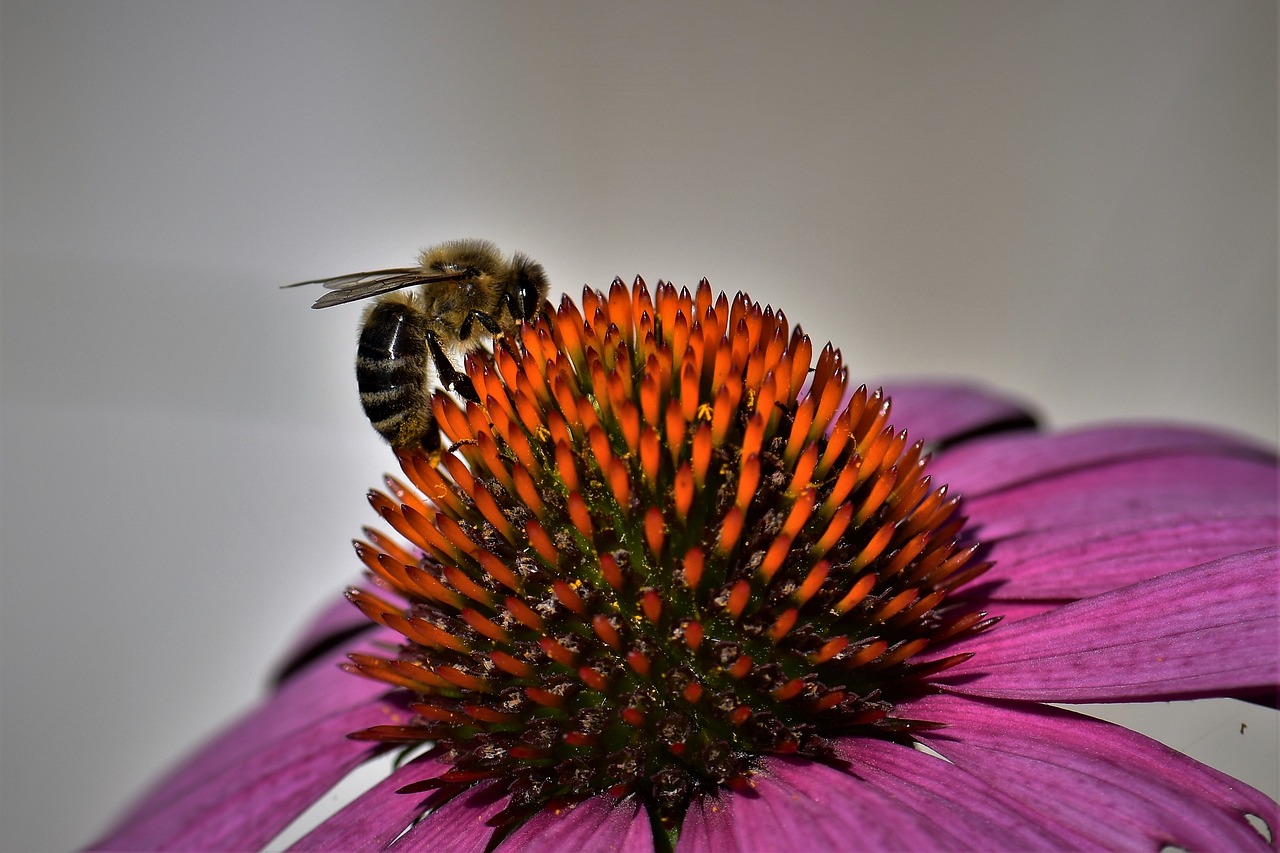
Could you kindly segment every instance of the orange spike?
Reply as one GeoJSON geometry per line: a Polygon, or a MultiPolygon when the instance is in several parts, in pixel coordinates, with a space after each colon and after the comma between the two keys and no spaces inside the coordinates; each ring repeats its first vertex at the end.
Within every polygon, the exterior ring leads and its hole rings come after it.
{"type": "Polygon", "coordinates": [[[639,454],[641,466],[649,489],[657,489],[659,481],[661,460],[661,450],[659,434],[653,429],[647,427],[641,432],[639,446],[639,454]]]}
{"type": "Polygon", "coordinates": [[[700,490],[704,487],[713,447],[711,426],[705,422],[699,425],[693,437],[691,458],[695,483],[700,490]]]}
{"type": "Polygon", "coordinates": [[[879,621],[886,621],[896,615],[919,598],[919,591],[912,587],[901,592],[879,607],[874,613],[872,618],[879,621]]]}
{"type": "Polygon", "coordinates": [[[641,431],[641,418],[639,409],[632,399],[624,399],[617,411],[618,423],[629,452],[636,454],[639,450],[639,443],[641,431]]]}
{"type": "Polygon", "coordinates": [[[465,605],[465,601],[457,592],[441,583],[439,579],[432,574],[415,566],[406,566],[405,570],[412,586],[421,592],[423,596],[429,599],[446,604],[456,609],[460,609],[465,605]]]}
{"type": "Polygon", "coordinates": [[[766,584],[771,581],[774,576],[784,563],[790,551],[792,541],[789,536],[780,534],[771,544],[760,566],[759,571],[766,584]]]}
{"type": "Polygon", "coordinates": [[[641,609],[648,620],[655,623],[659,621],[662,610],[662,602],[656,590],[651,588],[643,591],[640,599],[641,609]]]}
{"type": "Polygon", "coordinates": [[[555,596],[567,609],[579,616],[586,615],[586,605],[572,585],[562,580],[555,580],[552,585],[555,596]]]}
{"type": "Polygon", "coordinates": [[[545,506],[542,501],[537,487],[528,470],[522,465],[517,464],[512,470],[512,479],[516,494],[524,505],[539,519],[545,519],[545,506]]]}
{"type": "Polygon", "coordinates": [[[452,545],[460,555],[469,555],[479,549],[476,545],[453,519],[443,514],[436,516],[436,527],[452,545]]]}
{"type": "Polygon", "coordinates": [[[644,727],[646,720],[644,714],[638,709],[633,707],[629,707],[622,710],[620,717],[630,726],[637,728],[644,727]]]}
{"type": "Polygon", "coordinates": [[[703,694],[703,688],[698,682],[692,682],[686,686],[682,692],[682,696],[686,702],[693,704],[697,704],[703,694]]]}
{"type": "Polygon", "coordinates": [[[456,566],[445,566],[444,575],[453,587],[468,598],[486,606],[491,606],[492,600],[487,590],[477,584],[456,566]]]}
{"type": "Polygon", "coordinates": [[[544,622],[538,614],[520,600],[510,596],[505,599],[506,608],[520,623],[536,632],[541,633],[545,630],[544,622]]]}
{"type": "Polygon", "coordinates": [[[453,401],[442,395],[437,395],[432,401],[431,406],[435,421],[451,444],[474,439],[465,413],[453,401]]]}
{"type": "Polygon", "coordinates": [[[699,389],[699,378],[696,365],[693,359],[698,354],[690,347],[686,352],[685,360],[681,369],[679,401],[684,421],[688,422],[694,420],[697,415],[700,402],[699,389]]]}
{"type": "Polygon", "coordinates": [[[849,591],[835,606],[835,611],[839,614],[843,615],[866,598],[876,583],[876,576],[868,573],[858,580],[849,591]]]}
{"type": "Polygon", "coordinates": [[[559,409],[566,421],[572,423],[579,422],[578,393],[573,382],[557,372],[551,382],[551,388],[559,409]]]}
{"type": "Polygon", "coordinates": [[[925,639],[918,639],[903,643],[892,650],[881,659],[875,662],[877,670],[895,665],[915,655],[927,647],[929,641],[925,639]]]}
{"type": "Polygon", "coordinates": [[[819,558],[828,553],[847,529],[853,515],[854,505],[846,503],[842,505],[835,515],[828,524],[822,536],[810,551],[811,558],[819,558]]]}
{"type": "Polygon", "coordinates": [[[537,671],[530,665],[517,659],[505,652],[495,650],[490,653],[490,658],[499,669],[519,678],[531,678],[537,671]]]}
{"type": "Polygon", "coordinates": [[[497,643],[506,644],[510,643],[510,637],[506,631],[496,624],[489,620],[473,609],[465,609],[461,614],[463,620],[477,632],[497,643]]]}
{"type": "Polygon", "coordinates": [[[640,652],[634,650],[627,653],[625,657],[627,662],[631,669],[641,676],[647,678],[650,673],[651,662],[647,656],[640,652]]]}
{"type": "Polygon", "coordinates": [[[861,570],[878,558],[893,537],[895,531],[891,524],[878,529],[867,544],[852,562],[851,569],[855,571],[861,570]]]}
{"type": "Polygon", "coordinates": [[[654,374],[657,358],[651,358],[645,373],[641,380],[640,393],[640,407],[644,420],[650,427],[655,429],[659,427],[661,389],[654,374]]]}
{"type": "Polygon", "coordinates": [[[402,563],[416,562],[416,558],[404,550],[391,538],[370,527],[363,527],[362,531],[372,545],[402,563]]]}
{"type": "Polygon", "coordinates": [[[621,649],[621,639],[618,632],[609,619],[602,615],[598,614],[592,618],[592,627],[597,636],[607,645],[616,650],[621,649]]]}
{"type": "Polygon", "coordinates": [[[741,533],[744,521],[744,513],[739,507],[734,506],[727,511],[723,519],[718,533],[716,549],[717,553],[723,556],[729,555],[733,550],[741,533]]]}
{"type": "Polygon", "coordinates": [[[696,652],[703,642],[703,624],[697,620],[692,620],[685,625],[685,645],[696,652]]]}
{"type": "Polygon", "coordinates": [[[607,691],[608,687],[608,682],[601,672],[591,667],[581,667],[578,671],[579,678],[588,686],[597,691],[603,693],[607,691]]]}
{"type": "Polygon", "coordinates": [[[725,443],[729,432],[736,424],[743,393],[743,386],[740,376],[731,376],[726,384],[722,386],[717,395],[711,423],[713,444],[718,448],[725,443]]]}
{"type": "Polygon", "coordinates": [[[384,475],[384,482],[394,499],[402,505],[410,506],[420,512],[425,513],[430,510],[421,499],[416,492],[406,486],[394,477],[390,475],[384,475]]]}
{"type": "Polygon", "coordinates": [[[533,687],[525,687],[526,696],[537,704],[552,708],[562,708],[564,704],[564,698],[544,689],[533,687]]]}
{"type": "Polygon", "coordinates": [[[816,665],[829,661],[846,648],[849,644],[848,638],[841,636],[829,640],[815,653],[809,656],[810,663],[816,665]]]}
{"type": "Polygon", "coordinates": [[[655,506],[651,506],[645,511],[644,524],[644,530],[646,542],[651,553],[656,557],[661,555],[665,539],[666,526],[661,510],[655,506]]]}
{"type": "Polygon", "coordinates": [[[778,701],[787,701],[797,696],[803,690],[804,684],[804,678],[793,678],[781,687],[772,692],[772,697],[778,701]]]}
{"type": "Polygon", "coordinates": [[[705,560],[701,547],[693,546],[685,555],[682,566],[685,585],[690,589],[697,589],[702,576],[705,560]]]}
{"type": "Polygon", "coordinates": [[[570,493],[566,501],[567,509],[573,525],[584,538],[591,539],[594,532],[589,511],[585,501],[580,492],[575,491],[570,493]]]}
{"type": "Polygon", "coordinates": [[[774,643],[779,642],[786,634],[792,630],[798,620],[798,610],[793,607],[785,610],[774,623],[770,629],[770,636],[774,643]]]}
{"type": "Polygon", "coordinates": [[[888,643],[882,640],[875,640],[867,644],[854,654],[846,661],[846,665],[851,668],[862,666],[874,660],[884,653],[888,647],[888,643]]]}
{"type": "Polygon", "coordinates": [[[731,589],[726,608],[732,618],[736,619],[740,617],[750,599],[751,593],[750,583],[743,579],[736,582],[731,589]]]}
{"type": "Polygon", "coordinates": [[[830,563],[824,560],[817,563],[809,572],[801,585],[794,594],[794,599],[801,607],[805,604],[821,589],[829,574],[830,563]]]}
{"type": "Polygon", "coordinates": [[[668,403],[665,421],[666,440],[673,464],[677,461],[684,443],[688,420],[685,416],[680,400],[673,398],[668,403]]]}
{"type": "Polygon", "coordinates": [[[855,455],[850,455],[837,477],[831,491],[821,507],[820,513],[825,518],[830,518],[837,508],[841,506],[858,482],[861,465],[861,459],[855,455]]]}
{"type": "Polygon", "coordinates": [[[536,475],[540,473],[542,469],[525,434],[520,429],[513,429],[506,437],[507,446],[514,454],[518,462],[532,474],[536,475]]]}
{"type": "Polygon", "coordinates": [[[608,474],[608,480],[611,492],[618,505],[625,508],[629,507],[631,502],[631,495],[630,480],[626,465],[620,463],[615,460],[608,474]]]}
{"type": "Polygon", "coordinates": [[[625,582],[621,569],[616,559],[611,554],[605,553],[600,555],[599,562],[601,574],[607,583],[616,591],[623,589],[625,582]]]}
{"type": "Polygon", "coordinates": [[[673,491],[677,517],[681,522],[686,521],[692,504],[695,492],[694,477],[691,465],[687,462],[682,462],[676,473],[673,491]]]}
{"type": "Polygon", "coordinates": [[[515,535],[510,524],[498,506],[496,500],[488,490],[482,487],[477,487],[472,492],[472,498],[481,514],[508,543],[516,544],[515,535]]]}
{"type": "Polygon", "coordinates": [[[531,519],[526,524],[526,533],[529,543],[543,560],[547,564],[554,568],[558,567],[559,552],[544,528],[535,520],[531,519]]]}
{"type": "Polygon", "coordinates": [[[811,487],[813,474],[816,467],[819,449],[817,444],[809,444],[800,455],[796,463],[793,475],[786,492],[787,496],[793,498],[805,489],[811,487]]]}
{"type": "Polygon", "coordinates": [[[568,667],[576,666],[577,656],[553,638],[544,636],[538,640],[538,644],[549,659],[568,667]]]}
{"type": "Polygon", "coordinates": [[[809,517],[816,501],[816,490],[811,487],[802,491],[793,505],[781,532],[793,539],[798,536],[809,517]]]}
{"type": "Polygon", "coordinates": [[[754,496],[759,485],[761,470],[760,460],[757,454],[752,453],[742,459],[740,472],[738,480],[735,507],[741,511],[745,512],[754,496]]]}
{"type": "Polygon", "coordinates": [[[574,453],[568,441],[558,440],[555,445],[556,471],[565,487],[570,492],[580,491],[580,483],[574,459],[574,453]]]}
{"type": "Polygon", "coordinates": [[[753,662],[750,656],[744,655],[740,655],[728,671],[733,678],[740,680],[748,674],[752,667],[753,662]]]}
{"type": "Polygon", "coordinates": [[[499,724],[512,724],[520,722],[522,718],[517,714],[505,713],[482,706],[468,703],[462,706],[466,714],[474,719],[484,722],[499,724]]]}
{"type": "Polygon", "coordinates": [[[892,491],[897,478],[895,469],[891,469],[877,478],[867,496],[863,501],[855,517],[859,525],[865,523],[880,507],[892,491]]]}
{"type": "Polygon", "coordinates": [[[807,444],[808,440],[809,429],[812,424],[815,404],[811,397],[799,403],[793,414],[788,439],[784,453],[784,460],[788,465],[793,464],[801,449],[811,445],[807,444]]]}

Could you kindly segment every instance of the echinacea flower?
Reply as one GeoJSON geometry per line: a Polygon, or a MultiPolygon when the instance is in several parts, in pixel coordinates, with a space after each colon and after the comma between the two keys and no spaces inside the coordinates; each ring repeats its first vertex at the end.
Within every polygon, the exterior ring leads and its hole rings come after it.
{"type": "Polygon", "coordinates": [[[636,283],[568,300],[466,367],[483,404],[436,397],[434,411],[449,448],[439,455],[399,454],[406,483],[392,477],[370,502],[398,537],[369,529],[355,548],[368,573],[346,607],[326,613],[296,652],[274,696],[164,780],[96,847],[104,849],[242,849],[262,846],[352,769],[382,751],[406,749],[404,763],[297,843],[297,849],[563,850],[942,849],[1272,849],[1280,811],[1267,796],[1137,733],[1044,703],[1131,702],[1225,696],[1273,703],[1277,684],[1277,462],[1270,452],[1224,434],[1164,426],[1121,426],[1043,435],[1020,406],[973,387],[903,384],[886,393],[852,386],[837,349],[814,347],[781,313],[700,285],[695,294],[636,283]]]}

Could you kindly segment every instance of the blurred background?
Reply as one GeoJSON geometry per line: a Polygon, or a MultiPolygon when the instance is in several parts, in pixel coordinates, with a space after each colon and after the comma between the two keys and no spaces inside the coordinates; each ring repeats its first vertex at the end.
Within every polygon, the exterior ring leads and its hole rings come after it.
{"type": "MultiPolygon", "coordinates": [[[[1277,425],[1277,8],[1274,2],[662,3],[401,3],[4,0],[0,8],[0,481],[2,489],[0,644],[0,849],[67,849],[88,843],[151,778],[260,697],[273,662],[302,624],[358,573],[348,540],[375,518],[363,495],[395,462],[361,415],[351,369],[358,307],[310,312],[310,293],[276,290],[285,281],[409,263],[424,244],[481,235],[542,260],[559,292],[635,276],[712,284],[780,305],[818,341],[835,340],[858,376],[974,376],[1037,402],[1052,427],[1130,417],[1210,422],[1274,443],[1277,425]]],[[[1113,714],[1276,795],[1276,715],[1231,702],[1113,714]]]]}

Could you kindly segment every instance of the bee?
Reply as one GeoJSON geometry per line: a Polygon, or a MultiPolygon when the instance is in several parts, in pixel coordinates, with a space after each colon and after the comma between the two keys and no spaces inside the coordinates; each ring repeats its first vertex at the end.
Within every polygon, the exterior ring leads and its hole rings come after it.
{"type": "Polygon", "coordinates": [[[290,284],[283,287],[319,284],[328,290],[311,307],[319,309],[378,296],[361,318],[355,368],[360,399],[365,413],[375,430],[395,449],[435,451],[441,444],[434,422],[430,399],[438,386],[470,401],[481,402],[470,379],[456,365],[456,360],[483,346],[484,331],[497,339],[535,317],[547,296],[548,282],[543,267],[520,252],[505,259],[493,242],[464,238],[422,250],[417,267],[376,270],[290,284]]]}

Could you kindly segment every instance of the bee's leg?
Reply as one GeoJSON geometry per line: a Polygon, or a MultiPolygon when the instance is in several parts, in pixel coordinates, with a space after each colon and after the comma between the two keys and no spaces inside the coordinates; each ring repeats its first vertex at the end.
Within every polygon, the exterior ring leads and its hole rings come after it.
{"type": "Polygon", "coordinates": [[[464,319],[459,330],[461,340],[465,341],[470,338],[473,320],[478,322],[496,338],[502,334],[502,328],[491,315],[474,309],[464,319]]]}
{"type": "Polygon", "coordinates": [[[456,369],[445,352],[438,336],[434,331],[428,330],[425,334],[434,367],[438,378],[445,387],[471,402],[479,403],[480,399],[471,381],[467,376],[456,369]]]}

